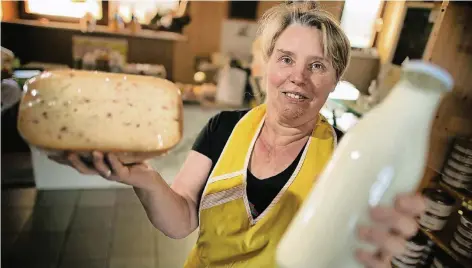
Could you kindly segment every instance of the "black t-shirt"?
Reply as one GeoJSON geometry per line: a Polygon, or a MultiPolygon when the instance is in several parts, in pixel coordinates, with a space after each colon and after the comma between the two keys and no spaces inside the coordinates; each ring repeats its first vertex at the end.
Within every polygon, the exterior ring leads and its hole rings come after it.
{"type": "MultiPolygon", "coordinates": [[[[203,154],[211,159],[212,163],[210,174],[217,162],[234,128],[239,121],[249,110],[238,110],[236,111],[225,111],[218,114],[211,118],[207,124],[202,130],[198,136],[194,144],[192,149],[203,154]]],[[[284,186],[294,172],[303,152],[303,148],[290,166],[280,173],[272,177],[262,180],[257,178],[247,169],[247,192],[248,200],[250,204],[253,216],[256,217],[264,211],[284,186]]],[[[200,194],[200,199],[202,194],[203,190],[200,194]]]]}

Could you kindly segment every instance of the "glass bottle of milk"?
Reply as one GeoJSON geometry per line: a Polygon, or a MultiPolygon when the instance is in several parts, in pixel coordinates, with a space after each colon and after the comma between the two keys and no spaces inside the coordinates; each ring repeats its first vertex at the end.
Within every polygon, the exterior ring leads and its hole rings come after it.
{"type": "Polygon", "coordinates": [[[404,65],[400,81],[395,85],[387,98],[368,113],[352,128],[343,137],[332,157],[280,242],[276,256],[277,265],[284,268],[303,268],[307,267],[326,268],[341,268],[362,267],[354,255],[356,249],[361,248],[373,251],[377,249],[372,245],[361,242],[357,237],[357,228],[359,224],[372,225],[369,215],[369,208],[379,205],[391,206],[397,193],[414,191],[422,177],[426,162],[432,121],[442,96],[452,89],[453,81],[450,75],[444,70],[434,65],[419,61],[410,61],[404,65]]]}

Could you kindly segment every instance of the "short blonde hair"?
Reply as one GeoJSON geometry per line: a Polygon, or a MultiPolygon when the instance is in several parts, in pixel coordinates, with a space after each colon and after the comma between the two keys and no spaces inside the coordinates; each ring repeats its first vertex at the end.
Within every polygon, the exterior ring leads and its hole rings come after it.
{"type": "Polygon", "coordinates": [[[273,52],[277,39],[286,28],[293,24],[297,24],[311,27],[315,27],[321,31],[323,35],[322,43],[324,56],[330,60],[335,70],[337,80],[341,78],[348,64],[350,56],[350,42],[345,34],[331,14],[318,8],[316,2],[312,1],[296,1],[283,3],[273,7],[264,13],[261,19],[258,33],[260,39],[262,52],[266,63],[273,52]]]}

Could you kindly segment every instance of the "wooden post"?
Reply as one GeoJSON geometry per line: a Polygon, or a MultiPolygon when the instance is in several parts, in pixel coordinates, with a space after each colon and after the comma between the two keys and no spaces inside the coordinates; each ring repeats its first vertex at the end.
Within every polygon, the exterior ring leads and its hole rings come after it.
{"type": "Polygon", "coordinates": [[[438,12],[439,12],[438,16],[435,21],[434,24],[433,28],[427,43],[425,50],[423,54],[423,60],[430,61],[431,61],[431,57],[433,52],[434,46],[436,42],[439,32],[441,28],[442,22],[448,6],[450,1],[446,0],[442,1],[441,5],[439,8],[438,12]]]}

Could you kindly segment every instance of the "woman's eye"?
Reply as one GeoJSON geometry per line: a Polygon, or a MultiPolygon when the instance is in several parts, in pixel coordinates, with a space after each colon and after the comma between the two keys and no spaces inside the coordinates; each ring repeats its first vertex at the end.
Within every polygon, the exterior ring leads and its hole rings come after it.
{"type": "Polygon", "coordinates": [[[311,69],[312,70],[323,70],[324,68],[324,66],[320,63],[313,63],[313,65],[312,63],[310,67],[311,69]]]}
{"type": "Polygon", "coordinates": [[[293,63],[292,59],[288,57],[283,57],[279,60],[282,62],[286,64],[288,64],[288,65],[293,63]]]}

